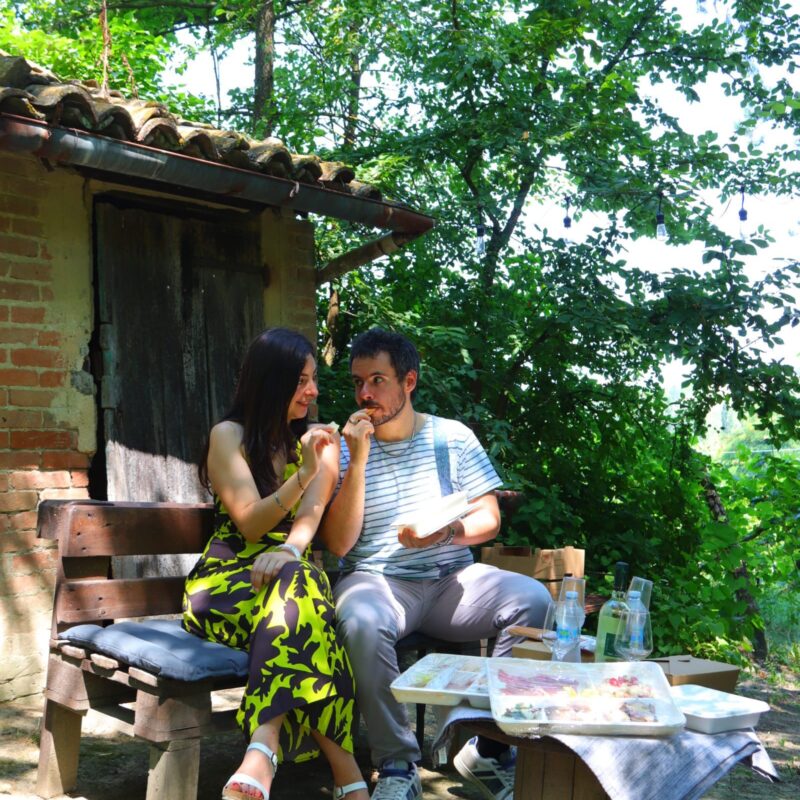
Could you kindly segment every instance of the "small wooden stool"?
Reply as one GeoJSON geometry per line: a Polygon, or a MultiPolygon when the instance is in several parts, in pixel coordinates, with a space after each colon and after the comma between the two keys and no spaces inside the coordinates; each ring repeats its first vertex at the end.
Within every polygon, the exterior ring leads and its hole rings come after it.
{"type": "Polygon", "coordinates": [[[493,722],[485,721],[464,722],[468,728],[480,735],[517,747],[517,758],[514,797],[523,800],[610,800],[609,796],[587,765],[570,749],[555,739],[550,738],[532,739],[505,734],[493,722]]]}

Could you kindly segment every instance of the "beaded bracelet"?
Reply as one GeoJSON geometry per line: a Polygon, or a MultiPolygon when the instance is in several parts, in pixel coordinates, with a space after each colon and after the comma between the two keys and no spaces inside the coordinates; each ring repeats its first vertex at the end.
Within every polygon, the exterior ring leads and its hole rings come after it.
{"type": "Polygon", "coordinates": [[[274,500],[280,508],[285,514],[289,514],[289,509],[285,507],[278,496],[277,491],[273,493],[274,500]]]}
{"type": "Polygon", "coordinates": [[[297,482],[302,492],[306,491],[306,486],[304,486],[300,478],[299,472],[299,468],[295,473],[296,479],[297,477],[297,482]]]}
{"type": "Polygon", "coordinates": [[[302,555],[299,549],[294,545],[288,542],[284,542],[276,546],[276,549],[285,551],[290,552],[294,555],[297,560],[302,560],[302,555]]]}
{"type": "Polygon", "coordinates": [[[457,532],[456,525],[450,524],[448,528],[448,532],[445,538],[437,543],[438,546],[445,546],[451,544],[455,537],[457,532]]]}

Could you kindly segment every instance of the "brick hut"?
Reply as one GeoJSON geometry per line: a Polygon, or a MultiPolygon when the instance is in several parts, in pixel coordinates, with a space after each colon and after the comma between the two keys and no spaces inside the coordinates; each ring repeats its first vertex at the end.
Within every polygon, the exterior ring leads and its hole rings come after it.
{"type": "Polygon", "coordinates": [[[229,400],[244,345],[266,324],[289,325],[315,337],[315,292],[319,284],[392,251],[429,230],[434,221],[402,205],[382,199],[376,188],[358,182],[349,166],[291,153],[277,140],[255,141],[241,135],[175,119],[164,106],[100,91],[95,85],[66,82],[27,60],[0,53],[0,471],[0,702],[39,693],[50,625],[54,560],[47,544],[36,538],[36,507],[42,498],[73,498],[191,502],[203,498],[193,470],[202,437],[229,400]],[[308,214],[332,217],[384,230],[381,236],[317,269],[315,262],[314,227],[308,214]]]}

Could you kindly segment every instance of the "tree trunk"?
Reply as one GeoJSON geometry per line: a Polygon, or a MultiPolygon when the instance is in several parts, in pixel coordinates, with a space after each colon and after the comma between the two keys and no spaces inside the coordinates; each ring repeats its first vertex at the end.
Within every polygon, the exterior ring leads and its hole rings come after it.
{"type": "MultiPolygon", "coordinates": [[[[745,603],[747,607],[747,613],[751,618],[761,615],[757,602],[750,591],[750,578],[748,568],[746,562],[742,561],[739,567],[733,571],[734,576],[739,577],[743,577],[745,581],[745,587],[736,590],[736,595],[737,599],[745,603]]],[[[758,662],[763,664],[766,660],[769,654],[769,649],[766,634],[764,629],[759,627],[753,629],[753,655],[758,662]]]]}
{"type": "Polygon", "coordinates": [[[273,0],[264,0],[257,9],[255,36],[255,61],[253,123],[254,130],[262,121],[264,137],[270,136],[274,130],[276,118],[273,93],[274,81],[275,24],[276,20],[273,0]]]}
{"type": "Polygon", "coordinates": [[[357,40],[358,27],[356,23],[352,22],[349,27],[352,43],[352,48],[349,55],[350,71],[350,80],[348,85],[347,100],[344,123],[344,146],[346,150],[355,147],[356,129],[359,111],[362,70],[357,40]]]}

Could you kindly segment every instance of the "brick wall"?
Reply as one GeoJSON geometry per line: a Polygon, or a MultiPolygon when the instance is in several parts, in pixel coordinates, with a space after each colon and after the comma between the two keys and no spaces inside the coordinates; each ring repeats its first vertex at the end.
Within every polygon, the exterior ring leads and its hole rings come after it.
{"type": "Polygon", "coordinates": [[[314,343],[316,336],[316,303],[314,227],[309,221],[296,219],[290,212],[264,212],[262,228],[262,251],[265,255],[269,278],[268,286],[264,295],[265,323],[269,325],[283,325],[301,331],[314,343]]]}
{"type": "Polygon", "coordinates": [[[36,509],[40,499],[87,497],[89,454],[78,451],[78,424],[70,425],[70,364],[66,363],[61,314],[54,314],[57,304],[53,257],[46,243],[49,193],[53,191],[52,180],[36,159],[0,153],[0,636],[4,662],[0,676],[0,701],[39,693],[42,683],[42,654],[49,632],[54,562],[50,544],[36,539],[36,509]]]}
{"type": "MultiPolygon", "coordinates": [[[[36,507],[43,498],[88,498],[87,470],[96,445],[96,415],[93,378],[83,369],[93,326],[92,247],[92,194],[113,187],[86,180],[66,170],[47,171],[36,158],[0,152],[0,701],[36,699],[45,681],[43,672],[49,636],[55,563],[51,543],[36,539],[36,507]]],[[[287,325],[305,332],[313,342],[315,334],[314,226],[289,212],[265,211],[262,217],[262,239],[270,281],[265,293],[265,323],[287,325]]]]}

